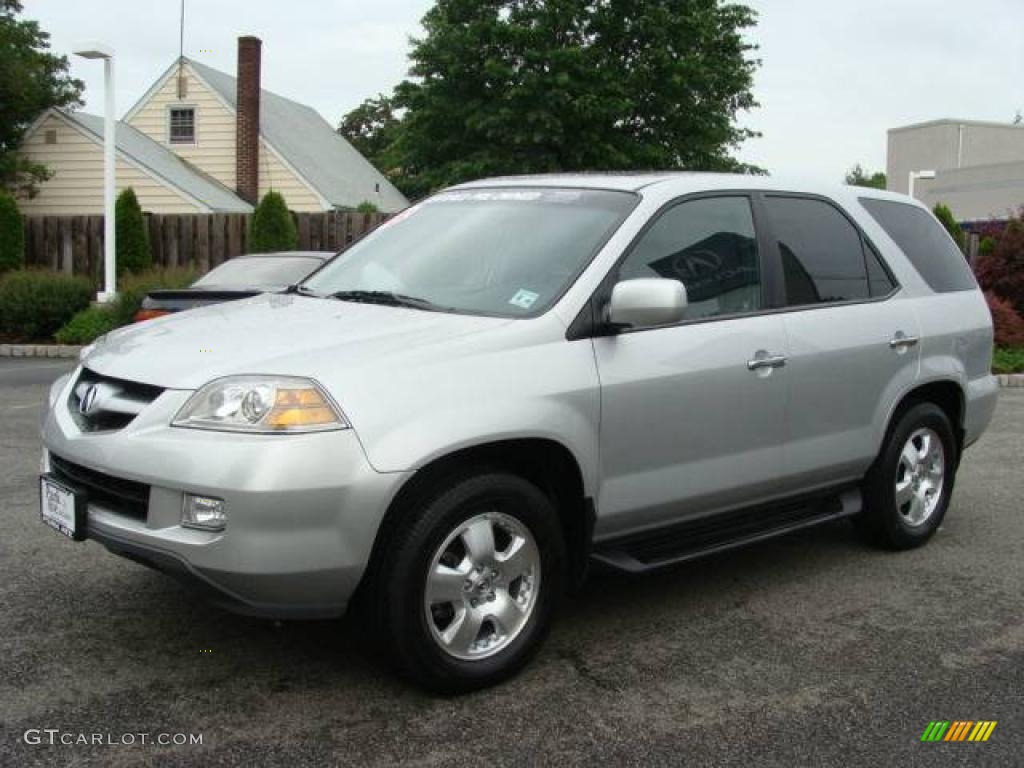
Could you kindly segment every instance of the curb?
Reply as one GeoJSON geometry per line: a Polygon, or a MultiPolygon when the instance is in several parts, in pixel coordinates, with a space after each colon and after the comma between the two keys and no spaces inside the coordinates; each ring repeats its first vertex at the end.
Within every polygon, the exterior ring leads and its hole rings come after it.
{"type": "Polygon", "coordinates": [[[0,358],[77,358],[82,347],[78,345],[43,345],[21,344],[0,344],[0,358]]]}
{"type": "MultiPolygon", "coordinates": [[[[21,358],[77,358],[82,346],[76,345],[48,345],[0,344],[0,358],[10,357],[21,358]]],[[[1024,373],[1016,373],[1012,374],[997,374],[996,377],[1001,388],[1024,388],[1024,373]]]]}

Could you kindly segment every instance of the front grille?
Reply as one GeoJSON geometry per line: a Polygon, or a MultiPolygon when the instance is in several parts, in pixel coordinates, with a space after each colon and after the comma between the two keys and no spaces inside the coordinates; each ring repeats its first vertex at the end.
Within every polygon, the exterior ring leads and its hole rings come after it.
{"type": "Polygon", "coordinates": [[[149,498],[150,486],[146,484],[112,476],[77,464],[50,453],[51,474],[58,480],[78,489],[85,491],[88,502],[93,502],[113,512],[142,521],[146,521],[149,498]]]}
{"type": "Polygon", "coordinates": [[[140,412],[164,391],[161,387],[104,376],[84,367],[69,396],[69,410],[77,425],[85,432],[113,431],[127,426],[140,412]]]}

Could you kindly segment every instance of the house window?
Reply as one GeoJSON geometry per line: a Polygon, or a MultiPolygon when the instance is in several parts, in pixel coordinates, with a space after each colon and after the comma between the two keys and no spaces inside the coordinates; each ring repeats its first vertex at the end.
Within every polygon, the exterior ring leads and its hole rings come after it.
{"type": "Polygon", "coordinates": [[[169,144],[194,144],[196,139],[195,126],[195,108],[189,107],[187,108],[170,108],[169,113],[169,144]]]}

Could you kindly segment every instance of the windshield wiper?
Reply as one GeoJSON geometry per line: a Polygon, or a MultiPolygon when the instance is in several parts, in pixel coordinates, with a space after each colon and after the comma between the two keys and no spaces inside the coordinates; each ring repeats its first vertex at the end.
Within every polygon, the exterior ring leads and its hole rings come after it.
{"type": "Polygon", "coordinates": [[[450,308],[440,306],[426,299],[397,293],[389,291],[369,290],[342,290],[329,294],[329,298],[340,300],[400,307],[407,307],[431,311],[446,311],[450,308]]]}

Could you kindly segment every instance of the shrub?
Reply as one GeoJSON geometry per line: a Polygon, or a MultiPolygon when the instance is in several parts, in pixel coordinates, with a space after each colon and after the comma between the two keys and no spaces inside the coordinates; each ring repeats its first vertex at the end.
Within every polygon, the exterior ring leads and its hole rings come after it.
{"type": "Polygon", "coordinates": [[[117,275],[140,272],[151,267],[152,260],[144,216],[133,189],[129,187],[123,190],[117,198],[115,209],[115,234],[117,275]]]}
{"type": "Polygon", "coordinates": [[[37,341],[48,340],[79,311],[89,306],[93,293],[92,285],[86,278],[39,270],[19,270],[7,274],[0,281],[0,334],[12,341],[37,341]]]}
{"type": "Polygon", "coordinates": [[[1012,348],[997,348],[994,353],[992,369],[994,373],[1006,374],[1011,373],[1024,373],[1024,347],[1014,347],[1012,348]]]}
{"type": "Polygon", "coordinates": [[[90,306],[74,315],[55,335],[56,341],[61,344],[88,344],[116,327],[114,313],[111,308],[103,306],[90,306]]]}
{"type": "Polygon", "coordinates": [[[1012,304],[989,292],[985,294],[993,320],[995,335],[995,344],[999,347],[1024,346],[1024,319],[1015,310],[1012,304]]]}
{"type": "Polygon", "coordinates": [[[298,235],[295,223],[282,195],[272,191],[266,194],[257,206],[252,218],[249,236],[249,252],[254,253],[294,250],[298,244],[298,235]]]}
{"type": "Polygon", "coordinates": [[[21,269],[24,265],[24,225],[15,198],[0,190],[0,273],[10,270],[21,269]]]}
{"type": "Polygon", "coordinates": [[[965,235],[963,230],[957,222],[949,207],[941,203],[937,203],[932,211],[957,244],[963,253],[965,249],[965,235]]]}
{"type": "Polygon", "coordinates": [[[130,324],[138,311],[146,294],[151,290],[162,288],[180,288],[188,286],[199,276],[194,270],[187,268],[170,269],[166,268],[158,268],[133,275],[127,275],[121,278],[117,296],[111,308],[114,316],[115,327],[130,324]]]}
{"type": "Polygon", "coordinates": [[[995,238],[991,236],[985,236],[979,241],[978,255],[982,257],[990,255],[994,251],[997,242],[995,238]]]}
{"type": "Polygon", "coordinates": [[[356,208],[357,213],[378,213],[380,210],[376,204],[367,200],[363,200],[356,208]]]}
{"type": "Polygon", "coordinates": [[[1011,304],[1018,314],[1024,313],[1024,220],[1018,216],[1009,221],[990,253],[978,258],[976,266],[976,272],[979,283],[984,291],[990,291],[1011,304]]]}

